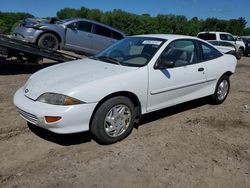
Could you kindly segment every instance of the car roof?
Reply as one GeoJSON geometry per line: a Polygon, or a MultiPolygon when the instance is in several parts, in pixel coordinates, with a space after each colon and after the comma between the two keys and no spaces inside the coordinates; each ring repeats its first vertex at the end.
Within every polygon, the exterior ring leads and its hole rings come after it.
{"type": "Polygon", "coordinates": [[[141,37],[156,38],[169,40],[182,39],[190,39],[201,40],[196,37],[188,36],[184,35],[172,34],[145,34],[143,35],[136,35],[132,37],[141,37]]]}
{"type": "Polygon", "coordinates": [[[202,31],[204,32],[199,32],[198,35],[201,34],[211,33],[212,34],[218,33],[223,34],[228,34],[232,35],[230,33],[217,31],[202,31]]]}
{"type": "Polygon", "coordinates": [[[63,24],[70,22],[81,21],[86,21],[100,25],[108,28],[114,31],[118,32],[124,36],[126,36],[126,34],[120,30],[108,25],[101,23],[97,21],[92,20],[84,18],[67,18],[69,19],[64,19],[67,21],[63,24]]]}

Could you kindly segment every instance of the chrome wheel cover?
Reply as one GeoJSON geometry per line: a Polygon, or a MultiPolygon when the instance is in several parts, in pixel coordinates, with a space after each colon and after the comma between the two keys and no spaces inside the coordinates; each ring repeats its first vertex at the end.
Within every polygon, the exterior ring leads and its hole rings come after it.
{"type": "Polygon", "coordinates": [[[107,135],[111,137],[118,137],[124,133],[128,128],[130,124],[131,120],[131,112],[129,108],[125,105],[116,105],[110,109],[105,118],[104,125],[104,129],[107,135]]]}
{"type": "Polygon", "coordinates": [[[227,80],[222,80],[219,85],[218,88],[217,92],[217,96],[220,101],[224,100],[228,93],[229,88],[229,84],[227,80]]]}

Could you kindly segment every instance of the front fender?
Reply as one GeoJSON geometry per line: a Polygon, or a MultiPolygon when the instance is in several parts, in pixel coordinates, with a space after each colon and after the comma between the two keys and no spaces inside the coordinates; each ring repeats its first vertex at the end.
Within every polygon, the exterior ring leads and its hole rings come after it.
{"type": "Polygon", "coordinates": [[[73,88],[65,93],[63,94],[68,95],[83,101],[87,103],[97,103],[99,102],[106,97],[111,95],[115,93],[124,92],[126,92],[134,94],[139,100],[141,104],[142,112],[143,113],[145,112],[147,103],[148,85],[148,77],[147,66],[145,66],[134,71],[126,73],[120,75],[98,80],[73,88]]]}
{"type": "Polygon", "coordinates": [[[59,37],[60,43],[60,49],[62,49],[64,45],[65,41],[65,28],[59,25],[48,26],[46,25],[44,26],[42,26],[38,29],[43,31],[38,38],[43,34],[46,33],[50,32],[53,33],[59,37]]]}

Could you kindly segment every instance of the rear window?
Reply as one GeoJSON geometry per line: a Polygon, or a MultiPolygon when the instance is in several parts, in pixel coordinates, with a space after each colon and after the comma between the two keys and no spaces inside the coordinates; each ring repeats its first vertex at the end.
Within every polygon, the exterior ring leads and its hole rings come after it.
{"type": "Polygon", "coordinates": [[[203,61],[207,61],[218,58],[218,57],[222,56],[222,53],[221,53],[215,48],[203,42],[200,42],[201,47],[202,51],[202,54],[203,58],[202,56],[203,61]]]}
{"type": "Polygon", "coordinates": [[[204,40],[216,40],[216,35],[211,33],[201,33],[203,34],[199,34],[197,37],[204,40]]]}

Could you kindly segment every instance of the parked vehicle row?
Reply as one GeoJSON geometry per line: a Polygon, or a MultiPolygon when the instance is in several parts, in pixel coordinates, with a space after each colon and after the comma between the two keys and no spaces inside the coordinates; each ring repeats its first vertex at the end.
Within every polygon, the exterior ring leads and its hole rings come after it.
{"type": "Polygon", "coordinates": [[[242,40],[239,40],[229,33],[223,32],[207,31],[209,32],[202,32],[198,33],[197,37],[210,42],[214,44],[215,43],[219,43],[218,48],[221,49],[221,46],[228,47],[228,46],[233,47],[235,47],[236,51],[236,55],[237,59],[240,59],[243,55],[245,51],[246,46],[242,40]],[[230,43],[231,45],[227,44],[230,43]],[[228,43],[225,43],[226,42],[228,43]]]}
{"type": "Polygon", "coordinates": [[[243,37],[242,38],[242,39],[245,44],[246,48],[244,54],[244,55],[248,56],[249,53],[250,55],[250,36],[245,36],[243,37]]]}
{"type": "Polygon", "coordinates": [[[216,104],[222,103],[226,98],[229,92],[230,86],[229,78],[235,71],[236,64],[237,60],[234,56],[222,53],[209,43],[195,37],[175,35],[142,35],[138,36],[127,37],[119,41],[93,57],[67,63],[60,64],[43,69],[32,75],[24,86],[17,91],[14,97],[14,102],[20,115],[27,121],[33,124],[53,132],[63,134],[81,132],[90,130],[98,142],[105,144],[110,144],[122,140],[132,131],[134,123],[140,120],[141,115],[188,101],[207,96],[216,104]]]}

